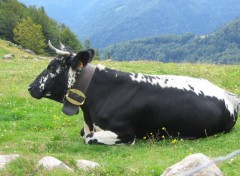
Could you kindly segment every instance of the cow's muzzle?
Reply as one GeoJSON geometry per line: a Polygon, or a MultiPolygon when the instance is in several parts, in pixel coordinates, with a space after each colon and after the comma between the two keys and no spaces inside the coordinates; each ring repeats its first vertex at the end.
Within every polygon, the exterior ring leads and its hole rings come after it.
{"type": "Polygon", "coordinates": [[[34,90],[33,86],[30,85],[28,89],[29,92],[32,97],[37,99],[41,99],[43,97],[42,94],[34,90]]]}

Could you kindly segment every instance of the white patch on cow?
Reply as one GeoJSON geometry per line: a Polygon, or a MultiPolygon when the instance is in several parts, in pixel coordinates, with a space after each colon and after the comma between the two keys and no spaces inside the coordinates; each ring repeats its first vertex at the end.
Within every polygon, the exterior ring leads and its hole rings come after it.
{"type": "Polygon", "coordinates": [[[55,71],[57,72],[55,73],[49,73],[50,77],[50,78],[54,78],[60,73],[61,69],[59,66],[55,71]]]}
{"type": "Polygon", "coordinates": [[[57,74],[50,73],[49,72],[50,78],[54,78],[56,75],[57,74]]]}
{"type": "Polygon", "coordinates": [[[230,96],[229,93],[222,89],[214,85],[210,82],[208,80],[195,78],[184,76],[161,75],[149,75],[137,74],[131,73],[130,76],[131,80],[140,83],[148,83],[154,86],[158,86],[162,88],[174,88],[186,91],[190,91],[194,92],[198,95],[202,95],[206,96],[215,97],[220,100],[224,100],[226,108],[228,109],[232,116],[233,115],[236,108],[236,103],[233,103],[233,97],[235,96],[230,96]]]}
{"type": "Polygon", "coordinates": [[[49,73],[45,76],[43,76],[40,80],[40,89],[43,91],[45,87],[46,81],[50,78],[54,78],[59,74],[61,70],[59,66],[56,70],[56,73],[49,73]]]}
{"type": "Polygon", "coordinates": [[[73,86],[76,81],[76,71],[74,70],[70,67],[69,69],[68,76],[68,87],[69,89],[73,86]]]}
{"type": "MultiPolygon", "coordinates": [[[[85,143],[87,143],[92,140],[97,140],[98,143],[102,143],[108,145],[113,145],[117,143],[117,142],[121,140],[119,138],[118,140],[118,135],[113,132],[109,131],[106,130],[106,131],[101,128],[98,126],[94,124],[93,125],[93,136],[91,137],[85,137],[88,135],[84,135],[85,139],[85,143]]],[[[85,131],[85,127],[84,125],[84,129],[85,131]]],[[[90,133],[90,130],[89,131],[90,133]]]]}
{"type": "Polygon", "coordinates": [[[98,64],[97,67],[99,70],[99,71],[103,71],[107,72],[106,69],[106,67],[100,64],[98,64]]]}
{"type": "Polygon", "coordinates": [[[39,80],[40,86],[39,87],[41,91],[44,91],[46,82],[47,81],[49,76],[47,75],[42,77],[41,76],[40,82],[39,80]]]}
{"type": "Polygon", "coordinates": [[[140,73],[138,74],[137,75],[136,81],[139,82],[143,82],[145,83],[150,80],[147,80],[143,74],[140,73]]]}
{"type": "Polygon", "coordinates": [[[86,137],[85,139],[85,143],[87,143],[87,144],[92,140],[97,140],[97,143],[100,143],[108,145],[114,145],[119,141],[121,140],[119,138],[118,140],[118,135],[113,132],[109,131],[107,131],[101,130],[103,131],[94,132],[92,137],[86,137]]]}
{"type": "Polygon", "coordinates": [[[56,69],[56,73],[59,74],[61,70],[61,68],[59,67],[56,69]]]}
{"type": "Polygon", "coordinates": [[[94,132],[104,131],[104,130],[100,128],[101,127],[95,125],[94,123],[93,126],[94,132]]]}

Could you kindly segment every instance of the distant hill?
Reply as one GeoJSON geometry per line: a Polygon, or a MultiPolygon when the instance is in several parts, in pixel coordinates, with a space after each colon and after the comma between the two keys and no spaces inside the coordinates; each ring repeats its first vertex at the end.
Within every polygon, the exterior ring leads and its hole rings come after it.
{"type": "Polygon", "coordinates": [[[204,34],[210,33],[225,23],[240,15],[240,5],[239,0],[126,0],[122,1],[118,0],[109,0],[105,1],[99,0],[82,0],[78,1],[70,0],[53,0],[49,1],[29,0],[19,0],[28,5],[32,5],[43,6],[49,15],[59,22],[63,23],[70,27],[78,36],[82,41],[85,39],[90,39],[92,46],[98,48],[106,47],[108,45],[133,39],[157,36],[163,34],[181,34],[185,33],[204,34]]]}
{"type": "Polygon", "coordinates": [[[208,35],[197,35],[193,34],[175,35],[167,35],[155,37],[134,40],[117,44],[116,45],[112,45],[101,50],[100,51],[101,58],[110,58],[114,60],[156,60],[164,62],[197,62],[212,63],[235,64],[240,64],[240,17],[223,26],[214,32],[208,35]]]}

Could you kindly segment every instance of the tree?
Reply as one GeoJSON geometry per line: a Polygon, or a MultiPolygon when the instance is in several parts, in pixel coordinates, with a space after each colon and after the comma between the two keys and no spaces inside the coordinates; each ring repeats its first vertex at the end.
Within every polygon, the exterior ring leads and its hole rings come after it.
{"type": "Polygon", "coordinates": [[[69,28],[62,24],[58,24],[55,20],[51,19],[46,13],[44,7],[29,6],[29,8],[17,0],[0,0],[0,38],[12,41],[17,43],[36,52],[38,55],[44,52],[51,53],[51,50],[47,47],[45,47],[47,43],[44,39],[51,40],[52,44],[57,46],[60,38],[62,43],[68,46],[72,47],[73,50],[77,52],[81,50],[82,46],[76,35],[72,32],[69,28]],[[26,23],[26,19],[27,21],[29,17],[31,19],[29,24],[26,23]],[[25,22],[25,25],[21,24],[25,22]],[[13,28],[15,32],[14,35],[13,28]]]}
{"type": "Polygon", "coordinates": [[[0,35],[1,37],[7,39],[5,40],[9,40],[12,41],[13,37],[13,29],[15,25],[17,22],[17,20],[13,12],[11,11],[0,11],[0,35]]]}
{"type": "MultiPolygon", "coordinates": [[[[58,43],[59,33],[58,26],[57,22],[52,19],[48,17],[45,11],[44,7],[37,8],[36,6],[29,6],[27,12],[27,16],[32,18],[33,22],[42,26],[42,30],[43,34],[47,40],[52,40],[50,41],[54,44],[56,44],[58,43]]],[[[47,50],[49,49],[47,48],[46,48],[47,50]]]]}
{"type": "Polygon", "coordinates": [[[77,37],[69,28],[62,24],[59,27],[60,34],[59,32],[60,41],[66,46],[69,46],[70,47],[76,52],[80,51],[82,48],[82,46],[80,42],[77,38],[77,37]]]}
{"type": "Polygon", "coordinates": [[[111,56],[110,52],[107,52],[107,59],[110,60],[111,58],[111,56]]]}
{"type": "Polygon", "coordinates": [[[90,49],[91,47],[90,40],[88,39],[87,38],[84,42],[84,49],[90,49]]]}
{"type": "Polygon", "coordinates": [[[100,57],[98,49],[95,50],[95,55],[93,59],[96,60],[100,60],[100,57]]]}
{"type": "Polygon", "coordinates": [[[16,1],[17,0],[9,0],[5,1],[1,0],[0,3],[0,37],[8,40],[13,41],[13,29],[18,21],[18,20],[22,18],[24,14],[24,6],[16,1]]]}
{"type": "Polygon", "coordinates": [[[27,18],[20,21],[13,30],[14,36],[14,40],[21,45],[26,48],[30,49],[39,54],[43,53],[46,46],[46,41],[42,32],[42,28],[41,25],[35,24],[31,18],[29,17],[27,17],[27,18]]]}

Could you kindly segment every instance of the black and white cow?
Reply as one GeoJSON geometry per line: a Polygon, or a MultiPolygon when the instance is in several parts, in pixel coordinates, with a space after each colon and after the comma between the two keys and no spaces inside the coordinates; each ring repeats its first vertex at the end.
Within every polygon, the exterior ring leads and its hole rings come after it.
{"type": "MultiPolygon", "coordinates": [[[[84,114],[84,126],[82,134],[87,144],[105,144],[109,145],[126,143],[129,144],[134,144],[136,138],[142,138],[150,133],[164,135],[163,126],[170,135],[190,139],[200,138],[218,133],[227,132],[235,125],[238,116],[239,104],[239,100],[236,95],[230,93],[214,85],[207,80],[183,76],[157,75],[148,75],[123,72],[106,68],[101,65],[94,66],[90,63],[94,54],[94,50],[88,50],[82,51],[77,54],[73,53],[70,49],[61,45],[61,50],[54,48],[49,41],[49,46],[58,54],[56,58],[51,61],[48,66],[35,80],[29,87],[30,94],[35,98],[39,99],[43,97],[51,99],[60,102],[64,102],[68,90],[73,87],[82,71],[90,66],[94,71],[85,95],[86,97],[85,102],[79,106],[84,114]]],[[[84,81],[79,84],[85,84],[84,81]]]]}

